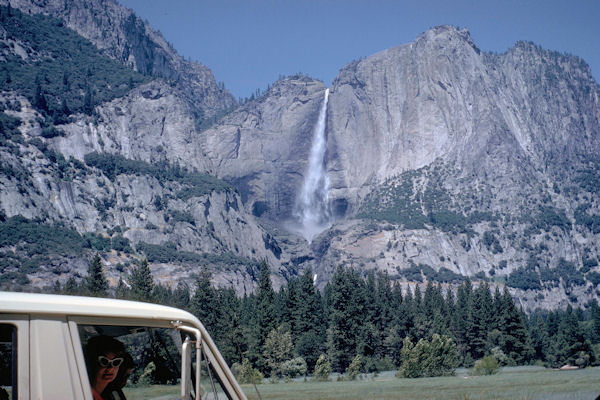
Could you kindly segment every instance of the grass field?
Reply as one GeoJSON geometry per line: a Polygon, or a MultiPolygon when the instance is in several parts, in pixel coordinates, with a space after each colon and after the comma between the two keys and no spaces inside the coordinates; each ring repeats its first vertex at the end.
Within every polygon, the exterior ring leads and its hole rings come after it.
{"type": "MultiPolygon", "coordinates": [[[[394,372],[385,372],[376,377],[367,376],[360,380],[350,382],[338,381],[323,382],[301,381],[286,383],[264,383],[257,386],[263,400],[303,400],[307,399],[320,400],[338,399],[351,400],[499,400],[594,400],[600,393],[600,368],[590,368],[572,371],[559,371],[546,369],[539,367],[516,367],[503,369],[498,375],[477,377],[470,376],[468,370],[458,370],[456,376],[450,377],[410,379],[399,379],[394,377],[394,372]]],[[[176,386],[169,387],[156,385],[148,387],[126,388],[125,394],[128,400],[163,400],[177,398],[180,389],[176,386]]],[[[249,400],[260,399],[252,385],[241,385],[249,400]]]]}
{"type": "MultiPolygon", "coordinates": [[[[282,399],[341,399],[350,400],[354,399],[409,400],[417,399],[446,400],[488,400],[492,399],[531,400],[545,399],[556,400],[594,400],[600,393],[600,368],[591,368],[573,371],[559,371],[533,367],[504,368],[498,375],[478,377],[469,376],[467,371],[457,371],[457,376],[449,377],[410,379],[396,379],[393,372],[383,373],[376,377],[371,377],[351,382],[299,382],[257,385],[263,400],[282,399]]],[[[253,386],[244,384],[243,389],[250,400],[259,398],[253,386]]]]}

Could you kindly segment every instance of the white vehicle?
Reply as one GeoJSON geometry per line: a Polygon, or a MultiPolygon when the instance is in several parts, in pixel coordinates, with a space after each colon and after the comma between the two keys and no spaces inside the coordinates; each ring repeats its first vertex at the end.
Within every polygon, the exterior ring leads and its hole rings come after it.
{"type": "Polygon", "coordinates": [[[141,391],[143,398],[180,399],[246,399],[245,395],[210,337],[198,319],[189,313],[175,308],[152,304],[120,300],[72,296],[0,292],[0,400],[5,399],[93,399],[90,377],[94,374],[89,371],[90,359],[88,341],[100,336],[122,343],[125,352],[121,355],[95,356],[101,368],[118,368],[125,356],[133,363],[133,375],[129,380],[139,382],[135,387],[122,389],[126,396],[136,390],[141,391]]]}

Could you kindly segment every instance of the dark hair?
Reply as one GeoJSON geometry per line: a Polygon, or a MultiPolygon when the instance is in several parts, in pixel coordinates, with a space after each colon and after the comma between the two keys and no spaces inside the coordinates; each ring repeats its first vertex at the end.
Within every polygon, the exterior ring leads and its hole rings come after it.
{"type": "Polygon", "coordinates": [[[85,360],[90,382],[92,386],[96,383],[95,381],[97,373],[100,369],[100,365],[98,363],[98,357],[111,353],[115,354],[116,356],[121,357],[125,354],[125,349],[124,344],[110,336],[100,335],[101,336],[96,336],[89,339],[85,349],[85,360]]]}

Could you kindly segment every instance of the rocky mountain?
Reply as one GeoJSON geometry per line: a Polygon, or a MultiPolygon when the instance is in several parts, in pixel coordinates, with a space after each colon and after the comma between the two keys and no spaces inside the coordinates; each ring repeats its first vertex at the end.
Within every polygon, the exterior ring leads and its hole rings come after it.
{"type": "Polygon", "coordinates": [[[182,58],[160,33],[154,30],[145,22],[134,14],[132,10],[121,6],[115,0],[0,0],[0,5],[5,6],[9,5],[30,14],[43,14],[63,20],[65,25],[89,40],[105,55],[119,61],[143,74],[160,77],[172,82],[180,89],[183,98],[187,100],[194,109],[199,124],[208,124],[214,117],[235,106],[236,102],[233,96],[215,81],[212,71],[207,67],[197,62],[188,61],[182,58]]]}
{"type": "Polygon", "coordinates": [[[64,283],[68,277],[84,275],[91,255],[96,251],[102,254],[111,282],[115,284],[139,257],[148,257],[157,280],[171,284],[187,280],[205,264],[215,270],[215,284],[235,287],[239,292],[250,291],[260,262],[265,259],[273,269],[276,283],[289,273],[282,266],[282,255],[271,235],[246,211],[239,192],[229,184],[209,174],[215,168],[203,152],[200,133],[201,120],[186,94],[172,81],[128,72],[128,68],[108,59],[87,40],[64,26],[63,21],[0,6],[3,77],[6,85],[0,93],[1,157],[0,179],[2,284],[5,288],[30,284],[41,288],[56,281],[64,283]]]}
{"type": "Polygon", "coordinates": [[[10,2],[19,19],[39,18],[19,29],[6,25],[8,9],[3,6],[1,39],[5,87],[0,94],[2,128],[0,185],[2,277],[4,286],[41,285],[84,273],[89,255],[98,250],[114,283],[137,258],[148,257],[154,275],[163,282],[186,281],[203,264],[215,270],[215,284],[233,286],[240,292],[252,290],[257,264],[266,259],[278,284],[311,266],[322,286],[340,263],[365,271],[384,271],[407,287],[430,279],[451,287],[466,278],[507,285],[526,309],[560,307],[568,303],[582,305],[598,294],[600,227],[600,90],[583,60],[520,41],[503,55],[483,52],[474,44],[467,31],[448,26],[433,28],[411,42],[354,62],[341,69],[326,95],[323,82],[301,75],[278,80],[260,97],[232,109],[234,102],[206,67],[182,60],[165,40],[128,10],[111,1],[18,1],[10,2]],[[328,227],[311,242],[304,239],[297,211],[299,193],[309,173],[309,160],[319,113],[324,106],[327,150],[324,160],[328,227]],[[31,26],[62,34],[78,56],[64,62],[60,51],[25,28],[31,26]],[[70,72],[57,76],[53,61],[70,72]],[[106,68],[120,71],[103,77],[106,68]]]}
{"type": "Polygon", "coordinates": [[[597,273],[589,270],[598,260],[598,214],[599,88],[583,60],[542,49],[530,43],[518,43],[505,54],[488,54],[475,47],[467,31],[445,26],[427,31],[413,43],[381,52],[344,68],[332,85],[328,126],[330,149],[329,167],[334,197],[347,198],[363,221],[339,224],[339,234],[329,236],[325,258],[350,261],[401,275],[403,270],[447,272],[502,281],[507,279],[527,308],[554,306],[567,299],[583,303],[596,294],[597,273]]]}
{"type": "MultiPolygon", "coordinates": [[[[352,63],[341,70],[331,86],[327,112],[328,153],[325,161],[330,182],[330,206],[337,222],[312,243],[305,260],[325,282],[335,266],[343,264],[386,272],[405,283],[429,279],[452,283],[465,276],[507,283],[529,308],[550,308],[569,301],[584,303],[597,293],[598,203],[599,89],[587,65],[577,57],[544,50],[530,43],[520,42],[504,54],[484,53],[474,44],[467,31],[444,25],[427,31],[412,43],[393,48],[352,63]]],[[[320,83],[306,78],[304,86],[314,88],[310,99],[305,100],[312,119],[299,110],[290,121],[288,111],[295,109],[297,85],[289,81],[279,82],[258,101],[236,111],[208,131],[212,139],[205,144],[206,153],[224,168],[219,175],[236,183],[256,210],[268,210],[263,217],[279,222],[291,219],[294,202],[307,169],[306,157],[309,145],[298,145],[298,138],[308,142],[308,127],[299,129],[297,121],[314,121],[325,89],[320,83]],[[277,126],[277,151],[273,153],[273,125],[277,126]],[[284,157],[291,146],[302,157],[284,157]],[[283,184],[275,177],[284,175],[283,184]]]]}

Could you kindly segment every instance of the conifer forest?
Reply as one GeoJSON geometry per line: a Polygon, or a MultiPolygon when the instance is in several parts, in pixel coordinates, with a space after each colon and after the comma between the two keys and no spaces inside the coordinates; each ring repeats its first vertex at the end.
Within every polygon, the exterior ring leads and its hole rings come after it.
{"type": "Polygon", "coordinates": [[[249,368],[255,376],[277,378],[311,375],[318,379],[319,374],[337,372],[345,374],[352,379],[352,374],[398,370],[398,376],[411,377],[451,375],[457,367],[473,367],[477,362],[493,360],[498,366],[539,365],[558,367],[565,365],[584,367],[598,364],[598,345],[600,341],[600,307],[594,300],[586,311],[569,307],[563,310],[524,313],[503,286],[490,287],[487,282],[475,287],[468,279],[454,290],[430,283],[404,288],[399,284],[392,284],[387,274],[371,273],[364,276],[352,268],[338,267],[331,281],[320,291],[314,286],[312,270],[292,279],[277,292],[273,288],[267,263],[262,263],[258,279],[258,288],[254,293],[240,297],[230,288],[214,288],[211,283],[211,273],[205,268],[197,276],[193,286],[179,285],[173,289],[154,283],[147,262],[143,260],[111,293],[102,273],[100,259],[95,257],[90,263],[88,276],[78,283],[73,278],[64,285],[56,284],[53,291],[65,294],[82,294],[130,299],[164,304],[189,310],[202,321],[230,365],[249,368]]]}

